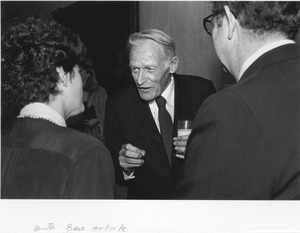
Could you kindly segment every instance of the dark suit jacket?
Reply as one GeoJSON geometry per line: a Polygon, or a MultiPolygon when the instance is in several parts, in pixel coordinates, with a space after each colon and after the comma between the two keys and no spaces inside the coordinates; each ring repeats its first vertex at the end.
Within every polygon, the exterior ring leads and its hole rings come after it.
{"type": "MultiPolygon", "coordinates": [[[[173,198],[174,184],[178,170],[184,160],[176,159],[173,151],[173,167],[170,166],[168,160],[161,137],[151,113],[148,103],[142,100],[134,87],[130,86],[109,99],[106,105],[105,136],[106,144],[111,153],[115,166],[117,183],[124,184],[123,174],[118,159],[120,150],[123,144],[128,143],[146,151],[145,160],[144,164],[135,170],[135,178],[125,182],[128,187],[128,198],[141,199],[168,199],[173,198]]],[[[176,126],[178,119],[193,119],[200,105],[206,97],[215,92],[215,89],[211,81],[199,77],[179,75],[174,74],[175,86],[175,97],[174,126],[176,126]]],[[[174,133],[178,131],[174,127],[174,133]]]]}
{"type": "Polygon", "coordinates": [[[268,52],[256,60],[245,72],[238,83],[212,96],[205,101],[196,116],[193,130],[188,142],[184,175],[176,190],[176,198],[189,199],[300,199],[300,153],[299,149],[300,143],[300,50],[296,45],[284,45],[268,52]]]}
{"type": "Polygon", "coordinates": [[[53,199],[64,198],[113,198],[114,188],[114,175],[113,166],[109,152],[102,143],[93,137],[72,129],[58,126],[48,121],[40,119],[21,118],[16,120],[11,129],[2,136],[1,159],[1,197],[11,199],[15,198],[20,199],[44,199],[49,198],[53,199]]]}

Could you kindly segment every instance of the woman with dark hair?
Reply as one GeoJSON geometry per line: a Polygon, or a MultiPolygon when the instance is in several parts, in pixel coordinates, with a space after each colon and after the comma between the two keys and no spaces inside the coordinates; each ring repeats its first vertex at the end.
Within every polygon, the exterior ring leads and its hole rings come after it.
{"type": "Polygon", "coordinates": [[[104,145],[94,137],[66,127],[66,119],[83,111],[84,107],[82,102],[83,86],[79,68],[86,58],[86,48],[77,35],[75,35],[69,30],[51,20],[33,17],[29,17],[23,21],[16,21],[4,34],[2,38],[2,104],[6,108],[1,110],[8,114],[2,115],[7,127],[2,129],[1,150],[1,194],[2,198],[36,199],[41,198],[113,198],[114,180],[114,173],[110,154],[104,145]],[[16,117],[11,124],[6,122],[12,117],[16,117]]]}

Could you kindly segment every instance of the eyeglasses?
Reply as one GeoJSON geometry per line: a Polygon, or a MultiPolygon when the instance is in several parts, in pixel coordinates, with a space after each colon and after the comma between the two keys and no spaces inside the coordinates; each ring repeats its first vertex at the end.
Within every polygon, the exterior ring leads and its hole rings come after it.
{"type": "Polygon", "coordinates": [[[212,31],[214,27],[213,21],[214,15],[212,14],[208,16],[203,19],[203,25],[206,32],[211,36],[212,36],[212,31]]]}
{"type": "MultiPolygon", "coordinates": [[[[212,36],[212,33],[214,26],[213,20],[215,15],[213,14],[212,14],[208,16],[203,19],[203,25],[206,32],[211,36],[212,36]]],[[[237,19],[236,14],[231,10],[230,10],[234,17],[237,19]]]]}

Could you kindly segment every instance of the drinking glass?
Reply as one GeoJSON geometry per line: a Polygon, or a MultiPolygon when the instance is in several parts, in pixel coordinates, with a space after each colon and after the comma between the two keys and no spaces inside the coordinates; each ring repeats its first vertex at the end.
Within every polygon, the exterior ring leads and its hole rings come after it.
{"type": "MultiPolygon", "coordinates": [[[[181,136],[188,135],[191,133],[192,127],[191,129],[192,121],[190,120],[178,120],[177,127],[177,137],[181,136]]],[[[184,153],[180,151],[177,151],[176,153],[176,157],[183,159],[184,159],[184,153]]]]}

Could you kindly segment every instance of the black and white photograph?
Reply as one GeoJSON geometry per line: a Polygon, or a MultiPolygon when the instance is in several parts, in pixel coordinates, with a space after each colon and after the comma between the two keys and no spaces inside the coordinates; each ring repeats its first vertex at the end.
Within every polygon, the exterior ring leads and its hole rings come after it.
{"type": "Polygon", "coordinates": [[[91,233],[95,232],[160,233],[176,232],[185,233],[300,233],[300,5],[299,1],[105,1],[1,1],[1,170],[0,233],[91,233]]]}

